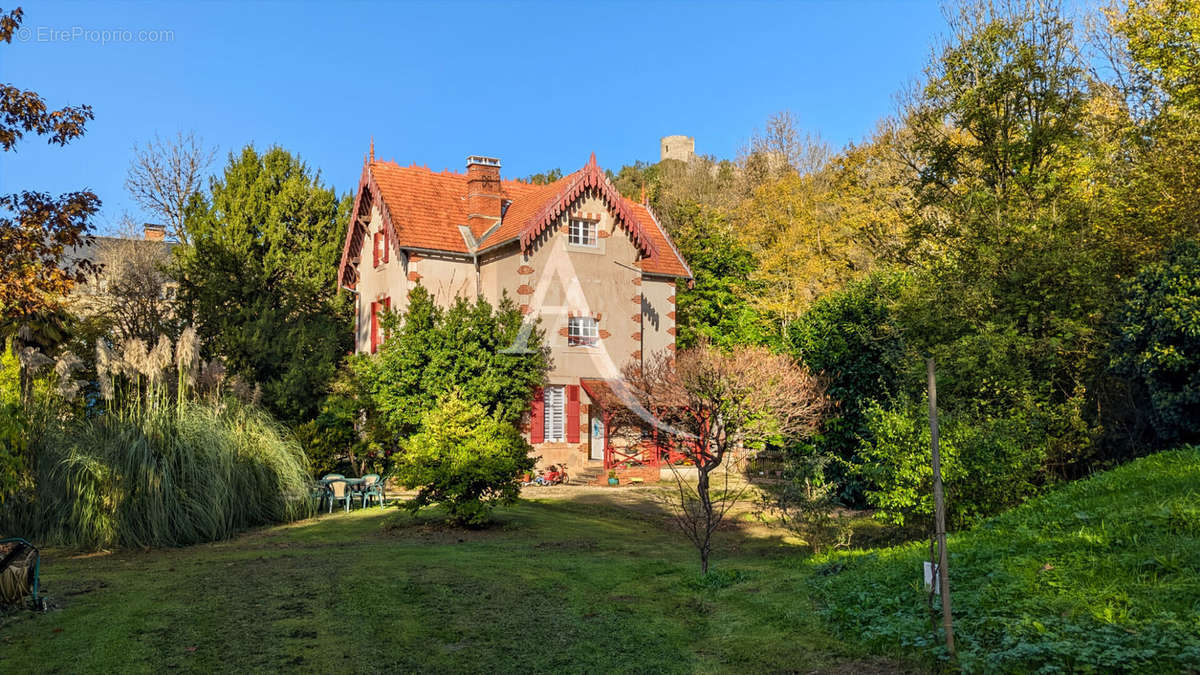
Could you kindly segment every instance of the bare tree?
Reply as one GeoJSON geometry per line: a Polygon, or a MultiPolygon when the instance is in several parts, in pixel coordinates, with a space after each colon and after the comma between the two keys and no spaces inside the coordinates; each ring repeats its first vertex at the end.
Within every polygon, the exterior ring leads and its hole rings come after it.
{"type": "Polygon", "coordinates": [[[795,115],[788,110],[770,114],[763,129],[755,131],[749,141],[738,154],[747,193],[768,180],[780,177],[791,170],[803,175],[817,174],[827,166],[833,155],[829,147],[819,136],[803,132],[795,115]]]}
{"type": "Polygon", "coordinates": [[[138,205],[162,219],[168,235],[183,243],[188,243],[183,225],[184,210],[190,198],[204,187],[203,182],[215,157],[215,148],[206,146],[202,139],[193,132],[179,132],[174,139],[157,137],[143,146],[135,146],[124,186],[138,205]]]}
{"type": "Polygon", "coordinates": [[[151,343],[162,334],[172,334],[171,326],[176,318],[176,285],[166,270],[170,260],[169,245],[161,241],[145,240],[137,230],[133,220],[126,216],[122,224],[121,236],[96,239],[94,257],[99,267],[73,297],[72,306],[77,313],[99,323],[99,328],[115,341],[138,339],[151,343]]]}
{"type": "Polygon", "coordinates": [[[726,353],[704,342],[673,357],[668,352],[643,364],[631,363],[624,372],[631,410],[639,414],[644,426],[657,435],[659,444],[691,461],[698,470],[695,484],[676,471],[676,493],[673,503],[676,522],[699,552],[703,572],[707,573],[714,531],[744,495],[747,485],[738,478],[737,466],[747,450],[758,448],[777,435],[807,434],[815,431],[828,404],[821,381],[787,357],[759,347],[740,347],[726,353]],[[723,468],[716,486],[713,474],[723,468]]]}

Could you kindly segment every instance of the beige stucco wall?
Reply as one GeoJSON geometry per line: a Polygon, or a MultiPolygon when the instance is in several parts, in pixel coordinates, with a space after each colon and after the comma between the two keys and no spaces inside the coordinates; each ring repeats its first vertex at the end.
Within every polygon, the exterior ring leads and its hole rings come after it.
{"type": "Polygon", "coordinates": [[[413,253],[409,260],[409,272],[410,286],[418,282],[432,294],[436,303],[444,307],[451,305],[458,296],[474,300],[476,293],[476,280],[473,261],[465,258],[454,256],[441,256],[433,254],[413,253]]]}
{"type": "Polygon", "coordinates": [[[648,359],[653,355],[672,348],[675,343],[675,313],[676,309],[675,300],[676,287],[672,279],[650,276],[645,276],[642,283],[643,356],[648,359]]]}

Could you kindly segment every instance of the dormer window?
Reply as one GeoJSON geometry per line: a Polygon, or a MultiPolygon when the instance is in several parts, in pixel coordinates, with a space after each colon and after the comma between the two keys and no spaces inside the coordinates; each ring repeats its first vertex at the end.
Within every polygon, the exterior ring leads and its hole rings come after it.
{"type": "Polygon", "coordinates": [[[591,317],[570,317],[568,323],[568,346],[578,346],[593,347],[597,345],[599,337],[598,323],[596,319],[591,317]]]}
{"type": "Polygon", "coordinates": [[[575,219],[569,220],[568,243],[572,245],[592,247],[596,247],[598,242],[597,235],[597,230],[598,224],[595,220],[575,219]]]}

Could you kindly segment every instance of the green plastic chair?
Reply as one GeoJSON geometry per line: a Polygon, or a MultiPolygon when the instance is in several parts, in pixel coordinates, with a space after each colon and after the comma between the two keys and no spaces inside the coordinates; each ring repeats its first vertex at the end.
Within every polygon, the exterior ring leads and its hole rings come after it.
{"type": "Polygon", "coordinates": [[[347,512],[350,510],[350,504],[353,498],[353,494],[349,489],[348,483],[342,478],[332,478],[327,481],[329,503],[328,512],[331,513],[334,503],[339,501],[344,503],[344,507],[347,512]]]}
{"type": "Polygon", "coordinates": [[[377,498],[381,507],[385,505],[385,480],[378,474],[368,474],[363,477],[365,482],[361,491],[363,509],[367,506],[372,498],[377,498]]]}
{"type": "Polygon", "coordinates": [[[326,500],[330,498],[330,512],[332,508],[331,492],[329,484],[333,480],[345,478],[342,474],[331,473],[323,476],[318,482],[320,494],[320,498],[318,504],[318,512],[324,508],[326,500]]]}

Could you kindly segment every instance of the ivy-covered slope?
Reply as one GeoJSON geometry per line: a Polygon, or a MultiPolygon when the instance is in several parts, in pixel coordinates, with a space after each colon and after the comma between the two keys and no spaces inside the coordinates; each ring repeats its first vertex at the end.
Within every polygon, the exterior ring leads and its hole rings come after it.
{"type": "MultiPolygon", "coordinates": [[[[1154,455],[1073,483],[949,539],[951,593],[960,666],[967,672],[1030,672],[1095,671],[1174,672],[1200,669],[1200,448],[1192,447],[1154,455]]],[[[918,650],[945,659],[942,635],[933,631],[927,591],[922,587],[922,562],[929,557],[927,542],[868,552],[839,553],[818,558],[812,581],[826,618],[842,634],[866,641],[872,648],[886,652],[918,650]]]]}

